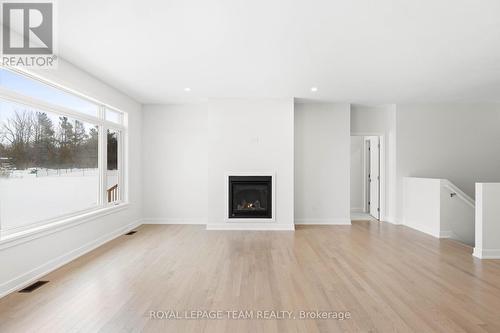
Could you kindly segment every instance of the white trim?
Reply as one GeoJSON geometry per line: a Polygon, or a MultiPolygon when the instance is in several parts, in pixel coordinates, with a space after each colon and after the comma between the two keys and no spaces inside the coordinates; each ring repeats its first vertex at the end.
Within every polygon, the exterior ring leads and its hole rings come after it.
{"type": "MultiPolygon", "coordinates": [[[[58,222],[74,219],[94,213],[99,211],[107,207],[99,205],[95,205],[95,206],[77,211],[46,219],[18,226],[12,227],[7,227],[0,230],[0,245],[3,240],[8,238],[11,236],[21,234],[28,233],[32,230],[37,230],[46,226],[54,225],[60,223],[58,222]]],[[[113,206],[118,206],[118,204],[113,206]]]]}
{"type": "MultiPolygon", "coordinates": [[[[379,188],[379,221],[384,221],[390,218],[386,216],[386,206],[393,204],[386,200],[388,198],[389,186],[388,188],[390,175],[388,173],[389,167],[386,163],[386,158],[389,157],[389,133],[383,132],[351,132],[349,136],[360,136],[365,137],[374,136],[379,137],[380,150],[379,153],[379,175],[380,179],[379,188]]],[[[365,207],[367,207],[366,192],[366,185],[365,183],[363,188],[364,194],[364,201],[365,207]]],[[[363,161],[366,157],[365,153],[363,155],[363,161]]],[[[366,181],[364,174],[363,176],[363,180],[366,181]]],[[[363,149],[366,148],[364,143],[363,149]]],[[[366,164],[362,167],[366,168],[366,164]]]]}
{"type": "Polygon", "coordinates": [[[401,223],[395,218],[391,216],[387,216],[381,221],[385,222],[390,223],[394,225],[402,225],[402,223],[401,223]]]}
{"type": "Polygon", "coordinates": [[[118,172],[118,201],[122,203],[125,199],[125,191],[124,193],[125,187],[124,185],[125,181],[125,153],[124,155],[125,147],[124,148],[125,140],[125,130],[118,130],[119,135],[118,148],[117,164],[118,172]]]}
{"type": "Polygon", "coordinates": [[[432,228],[427,227],[420,224],[412,224],[410,225],[406,223],[406,220],[404,224],[407,228],[408,227],[415,230],[432,236],[436,238],[440,238],[440,232],[432,229],[432,228]]]}
{"type": "Polygon", "coordinates": [[[362,187],[363,185],[362,193],[363,213],[369,213],[369,197],[368,199],[369,191],[369,187],[370,185],[368,181],[368,176],[370,172],[369,168],[370,156],[370,152],[369,147],[370,141],[365,139],[367,137],[362,137],[363,141],[362,146],[363,144],[362,155],[362,187]]]}
{"type": "Polygon", "coordinates": [[[386,135],[380,135],[379,138],[379,197],[380,195],[379,202],[379,222],[384,218],[386,213],[385,209],[386,205],[387,186],[386,173],[387,175],[386,166],[386,149],[385,151],[386,143],[386,135]]]}
{"type": "Polygon", "coordinates": [[[454,232],[450,230],[441,230],[439,234],[439,238],[441,238],[448,239],[446,238],[453,239],[457,239],[457,238],[454,232]]]}
{"type": "MultiPolygon", "coordinates": [[[[99,181],[99,187],[98,191],[99,205],[106,206],[107,200],[106,196],[107,182],[106,174],[107,170],[107,136],[106,127],[101,123],[98,127],[98,159],[99,181]]],[[[105,109],[101,106],[99,106],[99,117],[102,117],[105,109]]]]}
{"type": "Polygon", "coordinates": [[[91,251],[108,242],[141,225],[141,221],[139,220],[122,227],[82,246],[47,262],[0,285],[0,298],[5,296],[28,285],[51,272],[91,251]]]}
{"type": "Polygon", "coordinates": [[[263,222],[265,223],[244,223],[240,224],[234,223],[210,224],[207,223],[206,230],[216,230],[235,231],[239,230],[266,231],[294,231],[295,229],[294,224],[289,224],[269,223],[263,222]]]}
{"type": "Polygon", "coordinates": [[[361,213],[355,212],[351,212],[350,216],[350,220],[353,221],[358,220],[367,221],[376,221],[378,222],[379,220],[372,216],[368,213],[362,212],[361,213]]]}
{"type": "Polygon", "coordinates": [[[165,225],[172,224],[199,225],[203,225],[207,224],[207,219],[205,218],[143,218],[142,220],[142,224],[167,224],[165,225]]]}
{"type": "Polygon", "coordinates": [[[113,206],[99,209],[93,211],[57,221],[52,223],[41,225],[41,226],[17,233],[4,236],[0,239],[0,250],[27,242],[51,234],[58,232],[65,229],[70,228],[89,221],[111,214],[127,209],[130,205],[128,202],[113,206]]]}
{"type": "Polygon", "coordinates": [[[123,172],[124,166],[124,136],[126,132],[125,130],[114,127],[103,126],[102,157],[103,165],[102,173],[103,183],[102,182],[101,192],[103,196],[103,206],[109,206],[116,205],[123,202],[125,196],[124,191],[124,170],[123,172]],[[108,183],[108,169],[107,162],[108,158],[107,153],[107,142],[108,144],[107,135],[108,131],[112,131],[117,133],[117,170],[116,170],[118,181],[117,200],[112,202],[108,202],[107,192],[108,188],[107,181],[108,183]]]}
{"type": "Polygon", "coordinates": [[[0,68],[14,73],[18,75],[24,76],[30,79],[62,91],[68,94],[74,95],[91,103],[98,104],[102,105],[115,111],[120,112],[124,115],[128,113],[121,110],[121,108],[113,106],[109,104],[82,93],[76,90],[60,84],[48,79],[37,73],[35,73],[26,68],[20,67],[16,67],[16,68],[0,65],[0,68]]]}
{"type": "Polygon", "coordinates": [[[96,104],[96,116],[88,115],[82,112],[57,105],[29,96],[17,93],[0,86],[0,97],[8,101],[29,106],[35,109],[52,113],[54,113],[90,123],[96,125],[101,125],[113,127],[117,127],[124,130],[126,128],[121,124],[114,123],[101,118],[101,115],[99,111],[100,105],[96,104]]]}
{"type": "Polygon", "coordinates": [[[298,225],[351,225],[351,219],[349,218],[298,218],[300,219],[295,219],[295,224],[298,225]]]}
{"type": "Polygon", "coordinates": [[[438,232],[433,231],[429,228],[423,227],[419,225],[404,225],[410,228],[424,233],[440,239],[458,239],[457,235],[452,231],[450,230],[442,230],[438,232]]]}
{"type": "Polygon", "coordinates": [[[475,247],[473,251],[473,256],[480,259],[500,259],[500,249],[482,249],[475,247]]]}
{"type": "Polygon", "coordinates": [[[259,172],[227,172],[224,174],[225,184],[225,190],[224,217],[224,221],[227,223],[246,223],[244,224],[256,223],[254,224],[263,223],[276,222],[276,171],[269,171],[265,172],[261,171],[259,172]],[[229,192],[229,176],[270,176],[272,180],[271,188],[272,212],[271,210],[272,218],[229,218],[229,192]]]}
{"type": "Polygon", "coordinates": [[[350,136],[384,136],[387,134],[384,132],[351,132],[350,136]]]}
{"type": "MultiPolygon", "coordinates": [[[[129,161],[130,163],[129,154],[129,131],[124,129],[123,133],[122,162],[123,166],[122,179],[123,182],[122,187],[122,195],[123,195],[122,199],[125,203],[129,201],[129,161]]],[[[125,127],[128,128],[128,113],[124,113],[123,118],[125,127]]]]}

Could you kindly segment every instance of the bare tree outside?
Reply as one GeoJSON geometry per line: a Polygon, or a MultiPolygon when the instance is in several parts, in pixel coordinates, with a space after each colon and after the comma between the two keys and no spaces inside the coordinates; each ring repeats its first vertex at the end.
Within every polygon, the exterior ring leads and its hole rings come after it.
{"type": "Polygon", "coordinates": [[[98,127],[63,116],[59,117],[40,111],[17,108],[9,112],[4,112],[0,125],[0,174],[4,176],[9,174],[9,171],[33,169],[34,173],[38,169],[74,169],[97,168],[98,162],[98,127]]]}
{"type": "MultiPolygon", "coordinates": [[[[120,175],[118,159],[120,131],[112,129],[100,134],[98,124],[105,120],[113,123],[114,119],[105,118],[108,112],[102,115],[98,112],[101,106],[65,91],[25,77],[16,73],[0,69],[0,85],[23,96],[29,97],[71,110],[93,120],[84,121],[78,116],[68,116],[39,107],[31,101],[26,103],[13,101],[5,98],[0,98],[0,228],[2,232],[14,233],[29,227],[30,224],[46,222],[64,216],[93,209],[104,203],[101,199],[107,195],[107,203],[113,203],[121,200],[119,184],[120,175]],[[98,162],[100,145],[108,152],[107,169],[100,171],[98,162]]],[[[118,120],[122,119],[119,113],[118,120]]]]}

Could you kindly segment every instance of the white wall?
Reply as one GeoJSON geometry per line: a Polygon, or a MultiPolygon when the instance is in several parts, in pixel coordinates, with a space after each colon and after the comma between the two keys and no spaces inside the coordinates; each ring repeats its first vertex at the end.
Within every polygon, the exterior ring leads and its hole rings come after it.
{"type": "Polygon", "coordinates": [[[143,170],[144,174],[144,215],[146,223],[206,223],[208,194],[207,189],[208,148],[207,115],[207,105],[201,104],[186,104],[184,105],[148,105],[143,108],[144,118],[143,122],[144,130],[143,148],[144,162],[143,170]]]}
{"type": "Polygon", "coordinates": [[[295,217],[296,223],[313,224],[350,224],[350,205],[349,201],[350,183],[350,109],[348,104],[297,103],[295,107],[295,217]]]}
{"type": "Polygon", "coordinates": [[[364,212],[364,176],[365,172],[364,167],[364,136],[351,136],[351,148],[350,171],[350,208],[351,212],[364,212]]]}
{"type": "Polygon", "coordinates": [[[476,219],[476,238],[474,252],[475,257],[487,259],[500,259],[500,183],[478,183],[476,186],[476,211],[475,215],[476,219]]]}
{"type": "Polygon", "coordinates": [[[374,135],[383,137],[381,141],[381,154],[385,158],[380,161],[381,167],[385,170],[381,175],[381,213],[381,220],[395,223],[396,209],[396,142],[397,138],[396,123],[396,109],[395,105],[391,105],[375,107],[368,107],[360,105],[351,105],[351,135],[365,135],[367,136],[374,135]]]}
{"type": "MultiPolygon", "coordinates": [[[[500,144],[500,106],[496,104],[433,104],[431,105],[397,105],[397,167],[398,193],[402,191],[402,179],[409,176],[414,177],[439,178],[448,179],[473,198],[475,182],[491,182],[500,181],[500,155],[497,148],[500,144]]],[[[398,194],[398,217],[402,215],[402,203],[398,194]]]]}
{"type": "Polygon", "coordinates": [[[289,229],[293,227],[294,220],[298,223],[349,223],[349,201],[345,194],[349,192],[349,106],[345,104],[296,104],[295,108],[292,100],[232,100],[212,100],[206,103],[181,105],[150,105],[144,107],[144,214],[148,223],[207,223],[209,229],[222,228],[289,229]],[[276,223],[225,223],[225,175],[229,171],[246,173],[276,172],[276,223]],[[294,192],[294,182],[301,183],[294,192]],[[298,217],[294,219],[294,208],[298,217]]]}
{"type": "Polygon", "coordinates": [[[412,228],[431,235],[438,238],[451,238],[472,246],[474,245],[474,206],[473,201],[446,179],[419,178],[411,177],[405,177],[403,180],[403,216],[402,223],[412,228]],[[449,193],[456,193],[453,197],[449,193]]]}
{"type": "Polygon", "coordinates": [[[79,224],[53,233],[44,233],[42,237],[35,238],[29,237],[13,242],[1,242],[0,248],[0,295],[7,293],[57,267],[109,239],[119,235],[137,224],[142,215],[141,131],[142,123],[141,106],[131,99],[70,64],[59,58],[59,66],[57,70],[42,70],[36,73],[52,81],[73,89],[127,112],[129,116],[129,124],[128,153],[129,167],[125,172],[128,179],[129,200],[130,204],[127,208],[115,213],[79,224]]]}
{"type": "Polygon", "coordinates": [[[259,100],[231,99],[224,100],[211,100],[208,105],[208,215],[207,229],[293,229],[294,218],[294,124],[293,99],[259,100]],[[273,207],[276,222],[247,223],[225,222],[224,219],[227,215],[225,198],[226,188],[225,177],[227,172],[276,172],[276,207],[273,207]]]}
{"type": "Polygon", "coordinates": [[[473,203],[462,199],[460,195],[451,196],[450,193],[456,193],[456,189],[451,189],[442,185],[441,188],[441,212],[440,216],[441,220],[440,235],[443,238],[449,238],[457,240],[470,246],[474,246],[475,226],[474,205],[473,203]]]}
{"type": "Polygon", "coordinates": [[[403,224],[420,231],[431,235],[435,237],[440,237],[441,195],[441,179],[414,178],[408,177],[403,179],[403,190],[402,194],[403,200],[403,224]]]}

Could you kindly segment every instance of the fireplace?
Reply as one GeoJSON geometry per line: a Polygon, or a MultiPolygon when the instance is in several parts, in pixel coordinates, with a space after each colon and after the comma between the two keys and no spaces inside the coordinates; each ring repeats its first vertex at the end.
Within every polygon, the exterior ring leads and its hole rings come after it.
{"type": "Polygon", "coordinates": [[[236,218],[254,218],[272,219],[272,176],[229,176],[228,201],[229,199],[228,206],[229,210],[228,215],[229,219],[236,218]]]}

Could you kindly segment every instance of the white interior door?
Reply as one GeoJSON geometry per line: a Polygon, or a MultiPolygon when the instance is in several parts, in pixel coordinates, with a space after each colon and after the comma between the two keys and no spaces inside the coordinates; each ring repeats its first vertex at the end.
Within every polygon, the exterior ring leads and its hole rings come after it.
{"type": "Polygon", "coordinates": [[[370,144],[369,153],[370,158],[369,165],[370,170],[369,175],[369,214],[378,219],[380,219],[380,152],[379,137],[369,137],[370,144]]]}

